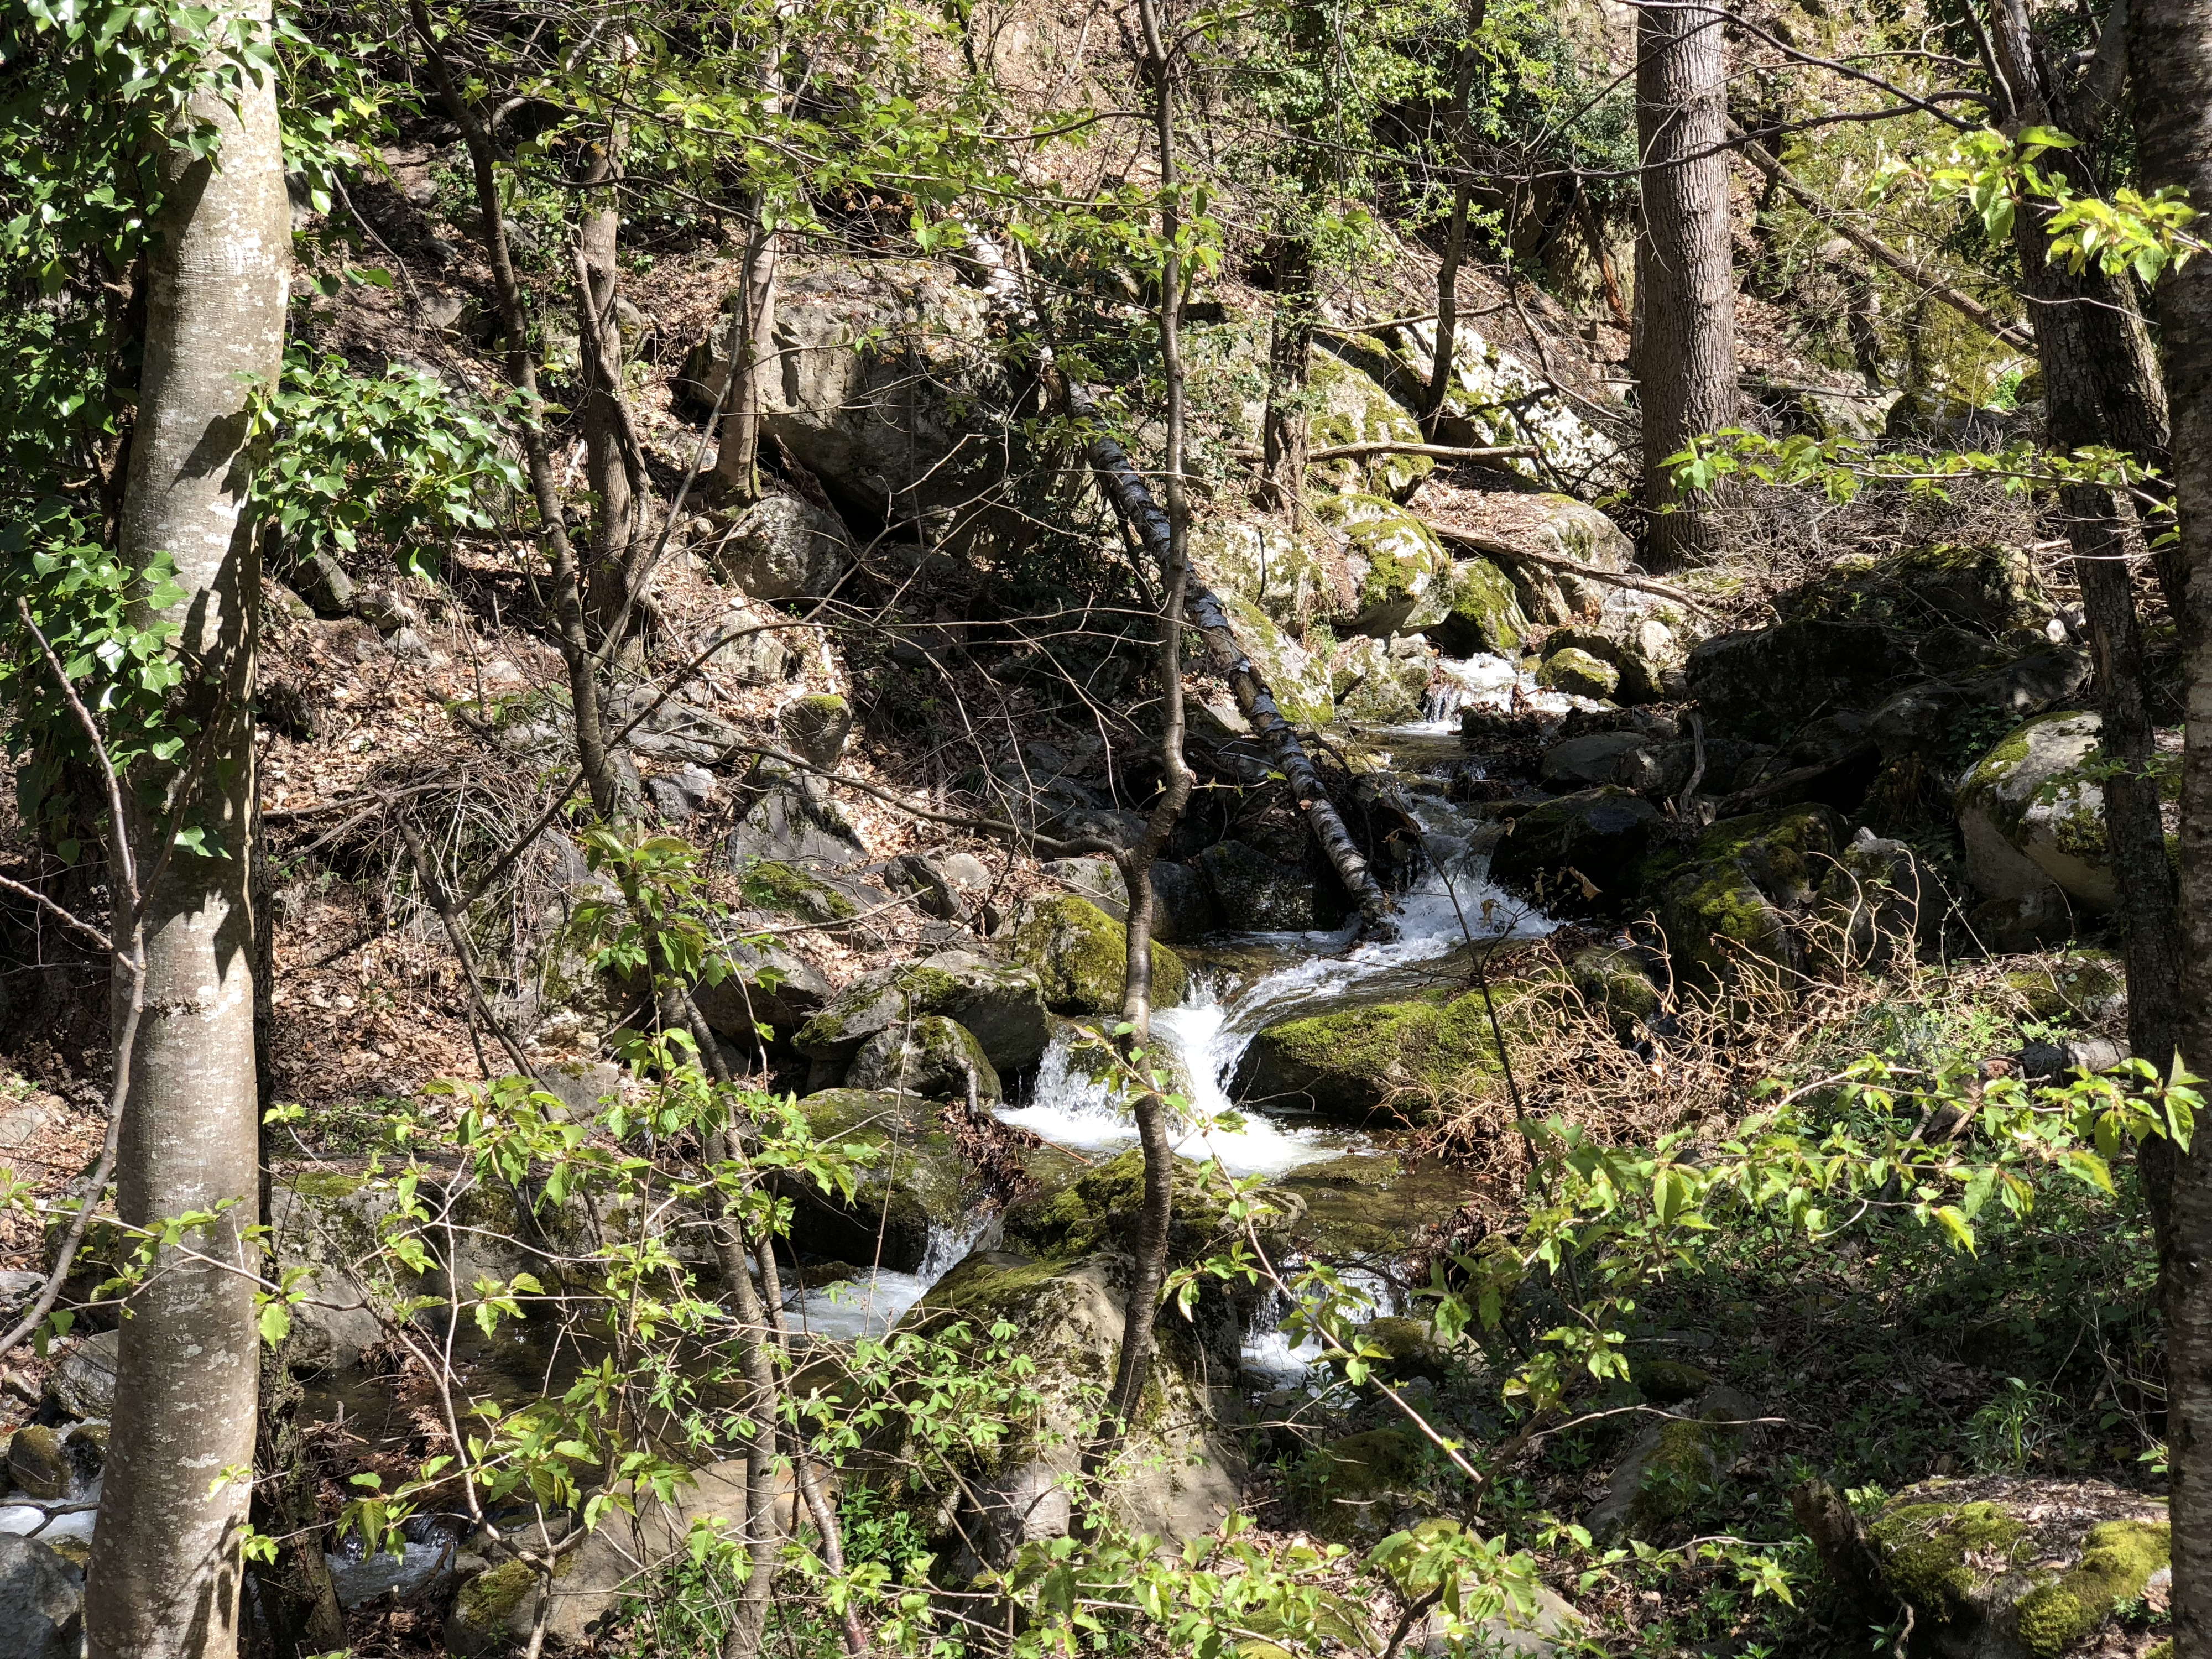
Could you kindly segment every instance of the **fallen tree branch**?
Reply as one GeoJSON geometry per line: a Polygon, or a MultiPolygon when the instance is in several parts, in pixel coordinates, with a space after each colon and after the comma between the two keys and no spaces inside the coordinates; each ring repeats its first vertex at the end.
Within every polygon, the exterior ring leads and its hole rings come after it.
{"type": "Polygon", "coordinates": [[[1913,259],[1855,223],[1845,214],[1820,199],[1771,154],[1731,121],[1728,125],[1729,137],[1738,142],[1741,152],[1765,177],[1792,197],[1814,219],[1831,228],[1869,255],[2007,345],[2032,355],[2037,349],[2027,331],[2002,320],[1988,307],[1929,272],[1913,259]]]}
{"type": "Polygon", "coordinates": [[[1440,539],[1465,545],[1484,554],[1529,563],[1598,582],[1649,592],[1707,616],[1717,617],[1722,614],[1715,606],[1674,586],[1639,574],[1609,571],[1587,565],[1564,556],[1539,553],[1519,544],[1500,538],[1431,523],[1430,529],[1440,539]]]}
{"type": "MultiPolygon", "coordinates": [[[[1185,616],[1202,634],[1216,671],[1227,682],[1244,717],[1271,754],[1275,768],[1289,784],[1318,842],[1360,909],[1362,933],[1384,940],[1397,936],[1392,904],[1334,808],[1315,765],[1273,698],[1264,678],[1245,653],[1220,601],[1194,574],[1186,594],[1185,616]]],[[[1170,568],[1170,522],[1125,449],[1103,428],[1089,388],[1054,374],[1049,349],[1040,346],[1037,357],[1048,383],[1058,380],[1068,414],[1097,432],[1085,444],[1085,459],[1125,530],[1163,572],[1170,568]]],[[[1020,276],[994,242],[971,227],[969,251],[986,271],[985,288],[1017,323],[1035,335],[1041,325],[1020,276]]]]}
{"type": "MultiPolygon", "coordinates": [[[[1526,458],[1535,458],[1540,452],[1530,446],[1456,447],[1413,441],[1371,441],[1331,447],[1308,452],[1307,459],[1310,464],[1337,459],[1358,459],[1372,456],[1401,454],[1458,460],[1526,458]]],[[[1259,451],[1240,449],[1235,453],[1240,460],[1255,461],[1262,459],[1259,451]]]]}

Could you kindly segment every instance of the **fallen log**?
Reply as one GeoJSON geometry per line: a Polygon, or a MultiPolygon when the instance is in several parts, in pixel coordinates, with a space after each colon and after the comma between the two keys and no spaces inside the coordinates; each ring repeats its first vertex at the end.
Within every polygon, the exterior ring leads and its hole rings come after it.
{"type": "MultiPolygon", "coordinates": [[[[1216,672],[1227,682],[1240,710],[1293,792],[1319,845],[1359,908],[1362,936],[1385,940],[1397,937],[1393,905],[1331,801],[1317,769],[1277,704],[1262,675],[1241,645],[1221,601],[1193,574],[1187,591],[1185,617],[1201,634],[1216,672]]],[[[1085,460],[1129,535],[1164,568],[1170,544],[1170,520],[1125,449],[1097,424],[1098,407],[1087,387],[1053,373],[1049,348],[1040,345],[1037,358],[1049,381],[1058,380],[1067,414],[1097,430],[1085,445],[1085,460]]],[[[986,271],[985,289],[1012,318],[1036,335],[1038,320],[1018,275],[994,241],[971,228],[970,252],[986,271]]]]}

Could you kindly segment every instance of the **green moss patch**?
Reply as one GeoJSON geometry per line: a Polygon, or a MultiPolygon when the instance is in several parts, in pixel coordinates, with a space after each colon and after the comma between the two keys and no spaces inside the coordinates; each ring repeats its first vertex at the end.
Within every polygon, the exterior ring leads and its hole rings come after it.
{"type": "MultiPolygon", "coordinates": [[[[1070,1016],[1115,1015],[1121,1010],[1126,981],[1127,928],[1089,902],[1069,893],[1035,899],[1025,904],[1015,927],[1012,945],[1016,960],[1036,972],[1048,1007],[1070,1016]]],[[[1186,994],[1188,974],[1179,955],[1157,940],[1152,944],[1152,1004],[1165,1007],[1181,1003],[1186,994]]]]}

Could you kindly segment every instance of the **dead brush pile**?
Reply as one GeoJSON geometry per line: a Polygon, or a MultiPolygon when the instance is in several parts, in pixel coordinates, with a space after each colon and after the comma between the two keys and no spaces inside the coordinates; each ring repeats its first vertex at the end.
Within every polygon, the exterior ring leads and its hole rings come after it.
{"type": "MultiPolygon", "coordinates": [[[[1705,1142],[1723,1139],[1782,1090],[1814,1090],[1869,1055],[1880,1055],[1905,1079],[1970,1067],[1984,1080],[2019,1072],[2023,1042],[2060,1027],[2108,1036],[2125,1023],[2117,998],[2077,992],[2081,962],[2059,954],[1920,961],[1904,941],[1879,933],[1853,940],[1847,923],[1813,917],[1800,925],[1802,962],[1791,966],[1739,949],[1719,984],[1677,981],[1662,949],[1650,951],[1655,984],[1614,971],[1592,972],[1593,955],[1574,938],[1544,941],[1486,966],[1505,1063],[1497,1073],[1470,1072],[1437,1106],[1421,1137],[1421,1152],[1480,1174],[1485,1190],[1515,1192],[1529,1168],[1530,1131],[1547,1122],[1571,1126],[1611,1146],[1645,1145],[1683,1131],[1705,1142]]],[[[1608,959],[1617,967],[1630,953],[1616,948],[1608,959]]]]}

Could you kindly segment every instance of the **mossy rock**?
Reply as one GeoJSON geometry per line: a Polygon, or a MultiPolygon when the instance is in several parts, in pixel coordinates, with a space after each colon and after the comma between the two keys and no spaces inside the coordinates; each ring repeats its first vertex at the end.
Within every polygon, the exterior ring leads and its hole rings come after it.
{"type": "Polygon", "coordinates": [[[1394,648],[1394,641],[1364,635],[1346,641],[1331,654],[1328,662],[1333,699],[1341,717],[1370,726],[1401,725],[1417,721],[1422,717],[1425,696],[1431,674],[1428,652],[1407,654],[1394,648]]]}
{"type": "Polygon", "coordinates": [[[2151,1577],[2171,1564],[2170,1528],[2163,1503],[2101,1481],[1989,1476],[1930,1482],[1900,1493],[1867,1528],[1877,1573],[1888,1591],[1910,1606],[1945,1650],[1968,1650],[1996,1659],[2053,1659],[2092,1650],[2095,1636],[2121,1608],[2139,1600],[2151,1577]]]}
{"type": "Polygon", "coordinates": [[[1656,860],[1647,873],[1647,894],[1657,915],[1676,974],[1710,981],[1727,978],[1745,952],[1779,963],[1796,966],[1804,955],[1796,918],[1811,902],[1842,839],[1836,815],[1825,806],[1807,804],[1722,821],[1705,831],[1691,852],[1656,860]]]}
{"type": "Polygon", "coordinates": [[[1404,1512],[1431,1506],[1420,1491],[1431,1461],[1422,1442],[1408,1431],[1382,1428],[1348,1437],[1313,1450],[1291,1473],[1285,1491],[1299,1515],[1315,1533],[1334,1542],[1371,1543],[1397,1530],[1404,1512]]]}
{"type": "Polygon", "coordinates": [[[1582,648],[1570,645],[1545,657],[1535,675],[1539,684],[1549,690],[1598,701],[1611,699],[1621,684],[1621,670],[1582,648]]]}
{"type": "Polygon", "coordinates": [[[1472,1190],[1466,1176],[1436,1159],[1424,1159],[1409,1173],[1395,1155],[1357,1151],[1296,1168],[1277,1183],[1304,1202],[1304,1215],[1295,1231],[1297,1247],[1310,1255],[1338,1261],[1368,1260],[1388,1266],[1402,1261],[1407,1240],[1426,1225],[1445,1222],[1465,1203],[1472,1190]]]}
{"type": "MultiPolygon", "coordinates": [[[[1421,443],[1424,440],[1419,423],[1371,376],[1325,352],[1316,352],[1310,359],[1308,384],[1308,442],[1312,451],[1367,442],[1421,443]]],[[[1399,454],[1321,462],[1310,468],[1308,485],[1401,495],[1436,470],[1433,457],[1399,454]]]]}
{"type": "Polygon", "coordinates": [[[824,1191],[811,1180],[794,1179],[780,1183],[780,1192],[793,1204],[788,1242],[798,1252],[836,1261],[875,1262],[898,1272],[915,1272],[927,1256],[933,1230],[958,1231],[973,1202],[973,1176],[935,1105],[914,1096],[860,1089],[834,1089],[806,1096],[797,1103],[817,1140],[867,1149],[874,1155],[859,1171],[853,1198],[824,1191]]]}
{"type": "Polygon", "coordinates": [[[1780,596],[1776,606],[1786,619],[1812,618],[1869,623],[1924,635],[1948,627],[1992,639],[2013,629],[2041,625],[2051,609],[2024,550],[1995,545],[1938,544],[1881,556],[1845,556],[1818,579],[1780,596]]]}
{"type": "Polygon", "coordinates": [[[1622,1531],[1649,1539],[1692,1511],[1741,1454],[1752,1437],[1751,1421],[1761,1415],[1753,1402],[1731,1389],[1709,1388],[1680,1413],[1649,1425],[1609,1476],[1606,1492],[1586,1522],[1595,1536],[1622,1531]]]}
{"type": "Polygon", "coordinates": [[[1005,1095],[1000,1078],[975,1036],[953,1020],[932,1013],[878,1032],[863,1043],[854,1056],[845,1079],[848,1087],[860,1090],[895,1091],[930,1099],[964,1101],[972,1079],[978,1102],[997,1102],[1005,1095]]]}
{"type": "Polygon", "coordinates": [[[2051,965],[2012,970],[2004,975],[2005,983],[2026,1000],[2031,1018],[2044,1023],[2094,1024],[2107,1018],[2125,1005],[2126,988],[2124,963],[2113,952],[2085,949],[2069,951],[2051,965]]]}
{"type": "MultiPolygon", "coordinates": [[[[1055,1012],[1077,1017],[1118,1015],[1124,1002],[1127,929],[1088,901],[1069,893],[1030,899],[1021,907],[1012,933],[1015,960],[1035,973],[1047,1006],[1055,1012]]],[[[1181,957],[1170,946],[1153,942],[1152,999],[1154,1007],[1180,1005],[1187,992],[1188,973],[1181,957]]]]}
{"type": "MultiPolygon", "coordinates": [[[[1384,1358],[1370,1361],[1375,1376],[1394,1384],[1418,1377],[1440,1385],[1451,1376],[1455,1357],[1425,1321],[1384,1316],[1357,1326],[1353,1334],[1363,1347],[1371,1346],[1383,1349],[1384,1358]]],[[[1342,1376],[1348,1364],[1348,1358],[1331,1360],[1332,1367],[1342,1376]]]]}
{"type": "Polygon", "coordinates": [[[1531,626],[1510,575],[1489,559],[1478,556],[1456,560],[1448,575],[1437,586],[1432,602],[1416,610],[1407,625],[1423,631],[1445,656],[1460,659],[1486,653],[1510,658],[1516,656],[1531,626]]]}
{"type": "MultiPolygon", "coordinates": [[[[1614,670],[1617,678],[1613,688],[1605,695],[1626,705],[1661,701],[1666,693],[1662,682],[1662,665],[1633,640],[1597,626],[1577,622],[1557,629],[1546,637],[1540,655],[1547,661],[1568,649],[1578,650],[1614,670]]],[[[1668,637],[1662,623],[1659,637],[1668,637]]],[[[1564,690],[1575,689],[1565,685],[1555,688],[1564,690]]]]}
{"type": "Polygon", "coordinates": [[[1589,946],[1577,952],[1569,965],[1569,979],[1588,1007],[1604,1015],[1618,1036],[1629,1040],[1661,1012],[1662,999],[1641,952],[1620,946],[1589,946]]]}
{"type": "MultiPolygon", "coordinates": [[[[2102,784],[2097,771],[2102,760],[2100,718],[2090,712],[2058,712],[2026,721],[1994,745],[1964,776],[1957,791],[1957,812],[1965,842],[1966,877],[1985,899],[2018,899],[2055,886],[2073,906],[2105,913],[2116,908],[2119,896],[2107,848],[2102,784]]],[[[2178,787],[2178,768],[2164,767],[2158,778],[2161,796],[2171,801],[2178,787]]],[[[2167,835],[2168,856],[2179,862],[2178,837],[2167,835]]]]}
{"type": "Polygon", "coordinates": [[[1663,1358],[1640,1358],[1631,1361],[1631,1379],[1645,1399],[1665,1404],[1677,1404],[1700,1397],[1714,1386],[1716,1379],[1702,1368],[1684,1361],[1663,1358]]]}
{"type": "Polygon", "coordinates": [[[1255,603],[1235,593],[1218,594],[1239,643],[1261,675],[1284,717],[1295,726],[1323,726],[1334,720],[1335,711],[1327,669],[1301,641],[1255,603]]]}
{"type": "Polygon", "coordinates": [[[1347,563],[1353,590],[1352,602],[1338,614],[1322,618],[1341,630],[1386,637],[1404,629],[1419,609],[1448,579],[1453,566],[1426,525],[1416,514],[1382,496],[1345,495],[1324,498],[1315,506],[1316,517],[1346,538],[1347,563]]]}
{"type": "MultiPolygon", "coordinates": [[[[1261,1031],[1246,1051],[1236,1079],[1238,1098],[1355,1122],[1379,1115],[1409,1122],[1426,1122],[1451,1103],[1487,1095],[1501,1084],[1502,1068],[1485,998],[1474,991],[1454,999],[1433,996],[1361,1007],[1279,1023],[1261,1031]]],[[[1491,997],[1501,1009],[1510,1008],[1528,988],[1524,983],[1493,986],[1491,997]]]]}
{"type": "Polygon", "coordinates": [[[747,902],[757,908],[818,922],[842,921],[857,915],[859,908],[848,896],[822,878],[785,861],[763,859],[748,865],[741,876],[741,887],[747,902]]]}
{"type": "Polygon", "coordinates": [[[996,962],[968,951],[948,950],[917,963],[878,970],[854,982],[798,1030],[793,1042],[801,1053],[825,1060],[849,1058],[870,1038],[925,1016],[939,1014],[969,1030],[994,1068],[1016,1069],[1036,1063],[1048,1041],[1048,1017],[1036,975],[1024,967],[996,962]]]}
{"type": "MultiPolygon", "coordinates": [[[[1141,1219],[1146,1165],[1141,1150],[1133,1150],[1076,1176],[1057,1191],[1016,1202],[1005,1214],[1001,1234],[1007,1246],[1048,1262],[1068,1262],[1104,1250],[1127,1252],[1133,1249],[1141,1219]]],[[[1182,1266],[1223,1248],[1243,1227],[1229,1216],[1220,1181],[1201,1177],[1199,1161],[1176,1158],[1169,1251],[1171,1261],[1182,1266]]],[[[1269,1187],[1260,1194],[1267,1212],[1254,1218],[1261,1238],[1272,1249],[1287,1243],[1304,1216],[1304,1204],[1295,1194],[1269,1187]]]]}

